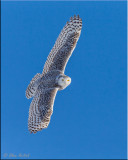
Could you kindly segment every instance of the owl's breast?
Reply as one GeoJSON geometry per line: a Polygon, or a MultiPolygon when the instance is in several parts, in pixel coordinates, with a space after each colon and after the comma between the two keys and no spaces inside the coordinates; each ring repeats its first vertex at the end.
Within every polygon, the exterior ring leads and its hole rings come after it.
{"type": "Polygon", "coordinates": [[[57,88],[58,87],[56,83],[56,79],[58,76],[58,74],[59,76],[61,72],[59,71],[53,70],[55,71],[51,71],[49,72],[44,76],[43,76],[39,86],[38,88],[41,89],[57,88]]]}

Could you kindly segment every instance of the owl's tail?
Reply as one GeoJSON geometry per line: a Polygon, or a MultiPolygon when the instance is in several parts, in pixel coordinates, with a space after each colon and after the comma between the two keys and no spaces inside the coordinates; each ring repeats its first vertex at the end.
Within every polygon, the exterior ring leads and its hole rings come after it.
{"type": "Polygon", "coordinates": [[[34,96],[39,85],[41,80],[42,75],[43,74],[37,73],[31,81],[26,90],[26,98],[30,99],[31,98],[34,96]]]}

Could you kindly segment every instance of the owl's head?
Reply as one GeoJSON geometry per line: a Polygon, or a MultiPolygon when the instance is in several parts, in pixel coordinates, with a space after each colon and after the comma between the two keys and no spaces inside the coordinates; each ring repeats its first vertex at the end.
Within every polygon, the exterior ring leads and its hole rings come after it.
{"type": "Polygon", "coordinates": [[[60,90],[65,89],[69,84],[70,86],[71,80],[71,78],[65,75],[62,75],[57,78],[57,82],[60,87],[60,90]]]}

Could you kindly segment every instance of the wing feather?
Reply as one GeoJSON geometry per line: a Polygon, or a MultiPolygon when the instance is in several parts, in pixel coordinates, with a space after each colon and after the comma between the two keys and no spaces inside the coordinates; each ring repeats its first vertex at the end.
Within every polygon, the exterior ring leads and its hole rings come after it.
{"type": "Polygon", "coordinates": [[[59,70],[64,73],[65,68],[68,61],[75,47],[80,35],[82,26],[82,21],[80,17],[79,18],[79,14],[78,16],[71,17],[69,22],[67,22],[65,26],[61,32],[55,43],[55,44],[50,53],[48,57],[46,62],[45,63],[43,71],[43,74],[46,74],[48,71],[53,70],[59,70]]]}
{"type": "Polygon", "coordinates": [[[55,89],[49,89],[44,91],[44,90],[42,91],[38,91],[34,97],[34,98],[31,103],[30,106],[29,113],[28,124],[28,128],[31,133],[36,133],[36,132],[48,127],[52,113],[53,113],[53,107],[56,94],[58,89],[54,88],[55,89]]]}

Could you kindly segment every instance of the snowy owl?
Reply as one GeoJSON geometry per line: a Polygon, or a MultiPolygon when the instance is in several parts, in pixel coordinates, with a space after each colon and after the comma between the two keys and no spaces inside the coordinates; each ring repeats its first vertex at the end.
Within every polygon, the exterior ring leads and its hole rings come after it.
{"type": "Polygon", "coordinates": [[[31,81],[26,90],[26,96],[28,99],[34,97],[30,105],[28,123],[28,128],[31,134],[32,133],[36,133],[36,132],[48,127],[53,110],[54,100],[58,90],[62,90],[66,88],[71,82],[71,78],[65,75],[64,73],[66,65],[73,51],[80,36],[82,25],[82,21],[79,15],[77,16],[71,17],[69,22],[66,23],[55,43],[55,44],[46,60],[42,73],[37,73],[33,79],[31,81]]]}

